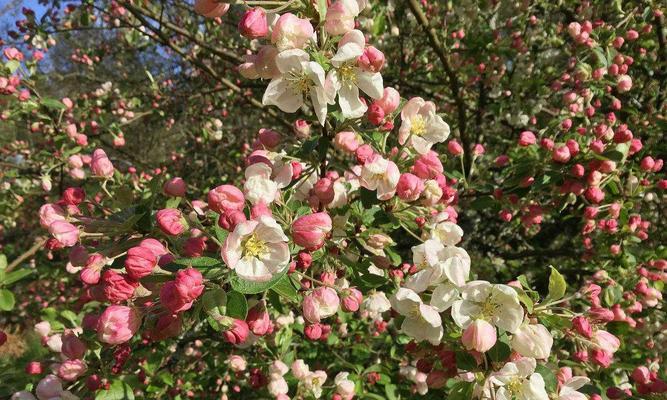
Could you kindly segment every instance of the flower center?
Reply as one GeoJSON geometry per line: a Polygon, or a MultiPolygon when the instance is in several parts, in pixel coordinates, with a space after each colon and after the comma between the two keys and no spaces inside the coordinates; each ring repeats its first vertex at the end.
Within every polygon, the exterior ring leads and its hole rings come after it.
{"type": "Polygon", "coordinates": [[[342,83],[352,85],[356,85],[357,81],[357,75],[355,70],[356,68],[353,63],[346,63],[337,69],[342,83]]]}
{"type": "Polygon", "coordinates": [[[309,92],[311,84],[311,80],[309,76],[304,72],[298,72],[290,71],[286,76],[289,86],[295,94],[306,94],[309,92]]]}
{"type": "Polygon", "coordinates": [[[410,131],[412,135],[416,136],[420,136],[426,133],[426,122],[424,118],[420,115],[415,115],[411,120],[411,129],[410,131]]]}
{"type": "Polygon", "coordinates": [[[249,258],[258,257],[268,252],[266,242],[260,239],[253,233],[243,244],[243,258],[249,258]]]}
{"type": "Polygon", "coordinates": [[[521,379],[517,377],[515,377],[506,385],[507,389],[514,395],[520,392],[522,384],[521,379]]]}
{"type": "Polygon", "coordinates": [[[486,299],[481,305],[480,310],[478,316],[479,319],[483,319],[487,320],[495,315],[499,307],[499,305],[493,302],[489,299],[486,299]]]}

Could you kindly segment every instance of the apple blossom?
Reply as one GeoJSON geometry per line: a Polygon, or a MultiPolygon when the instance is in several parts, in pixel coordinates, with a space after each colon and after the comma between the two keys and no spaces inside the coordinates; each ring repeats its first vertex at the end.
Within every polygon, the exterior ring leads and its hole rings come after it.
{"type": "Polygon", "coordinates": [[[234,269],[241,278],[253,281],[266,281],[287,268],[290,257],[287,243],[288,239],[280,226],[273,218],[266,216],[261,216],[257,219],[239,223],[226,239],[221,251],[223,259],[230,269],[234,269]]]}

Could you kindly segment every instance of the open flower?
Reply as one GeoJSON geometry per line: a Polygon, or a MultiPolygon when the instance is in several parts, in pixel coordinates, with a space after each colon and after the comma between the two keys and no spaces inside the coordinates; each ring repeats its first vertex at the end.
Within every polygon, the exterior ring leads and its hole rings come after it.
{"type": "Polygon", "coordinates": [[[393,308],[405,318],[401,326],[401,331],[418,341],[428,341],[434,345],[439,344],[443,334],[442,321],[438,309],[430,305],[424,304],[418,294],[412,290],[407,288],[399,288],[390,300],[393,308]]]}
{"type": "Polygon", "coordinates": [[[263,105],[275,105],[283,111],[289,113],[294,113],[304,105],[306,97],[310,96],[314,110],[320,123],[324,124],[327,111],[327,97],[324,90],[325,72],[319,64],[310,60],[309,55],[304,51],[297,48],[280,52],[276,58],[276,64],[281,75],[271,80],[263,96],[263,105]]]}
{"type": "Polygon", "coordinates": [[[383,82],[381,73],[364,70],[358,64],[357,60],[364,53],[365,41],[362,31],[352,30],[344,35],[339,44],[337,53],[331,60],[333,68],[327,77],[338,94],[339,103],[343,116],[347,118],[358,118],[364,115],[367,109],[366,104],[359,99],[359,89],[375,100],[383,97],[383,82]]]}
{"type": "Polygon", "coordinates": [[[404,144],[409,141],[409,145],[413,147],[418,154],[426,154],[434,144],[443,142],[448,138],[450,131],[449,125],[440,117],[435,113],[436,108],[434,102],[426,101],[419,97],[414,97],[404,106],[401,112],[402,125],[399,130],[399,143],[404,144]]]}
{"type": "Polygon", "coordinates": [[[571,368],[565,367],[560,369],[558,376],[558,400],[586,400],[589,398],[577,390],[590,382],[589,378],[582,376],[572,376],[571,368]]]}
{"type": "Polygon", "coordinates": [[[272,171],[272,167],[264,163],[256,163],[246,167],[245,174],[246,181],[244,185],[244,190],[245,198],[253,205],[260,203],[269,204],[274,201],[278,192],[278,183],[271,179],[272,171]]]}
{"type": "Polygon", "coordinates": [[[520,400],[548,400],[549,398],[545,388],[545,383],[543,377],[539,374],[534,372],[536,367],[536,363],[535,359],[529,358],[523,358],[515,362],[510,362],[504,365],[503,368],[493,375],[490,380],[493,385],[498,387],[495,395],[495,399],[502,400],[509,400],[513,399],[520,400]]]}
{"type": "Polygon", "coordinates": [[[412,248],[413,256],[413,262],[419,271],[409,277],[406,283],[406,286],[417,292],[422,292],[429,287],[434,286],[447,281],[457,286],[463,286],[468,278],[470,269],[469,257],[466,259],[463,255],[467,256],[465,250],[451,246],[445,246],[439,240],[429,239],[423,243],[412,248]],[[461,252],[452,249],[460,249],[461,252]]]}
{"type": "Polygon", "coordinates": [[[512,337],[511,345],[513,350],[525,357],[529,357],[539,359],[546,359],[550,354],[553,343],[553,338],[550,332],[544,325],[538,324],[523,324],[512,337]]]}
{"type": "Polygon", "coordinates": [[[363,187],[369,190],[377,190],[377,198],[380,200],[388,200],[395,194],[397,185],[400,178],[400,173],[397,165],[393,162],[387,160],[376,154],[373,158],[365,163],[361,171],[361,183],[363,187]]]}
{"type": "Polygon", "coordinates": [[[520,305],[517,293],[512,287],[501,284],[494,284],[484,281],[472,281],[462,288],[462,300],[456,300],[452,306],[452,317],[457,325],[465,329],[476,319],[483,319],[495,326],[511,333],[515,333],[518,329],[524,317],[524,312],[522,306],[520,305]]]}
{"type": "Polygon", "coordinates": [[[239,223],[226,239],[222,249],[222,257],[229,267],[235,270],[241,278],[253,281],[267,281],[287,268],[290,257],[287,238],[282,229],[274,219],[266,215],[262,215],[256,219],[239,223]]]}

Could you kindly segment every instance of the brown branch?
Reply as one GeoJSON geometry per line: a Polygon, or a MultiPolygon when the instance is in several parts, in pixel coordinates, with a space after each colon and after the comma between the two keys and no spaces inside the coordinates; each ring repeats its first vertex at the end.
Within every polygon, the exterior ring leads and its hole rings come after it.
{"type": "Polygon", "coordinates": [[[19,265],[24,261],[34,255],[38,250],[42,248],[42,247],[46,241],[46,239],[42,237],[35,238],[35,243],[29,249],[14,260],[9,264],[5,270],[5,272],[9,272],[19,265]]]}
{"type": "Polygon", "coordinates": [[[275,110],[267,108],[257,100],[244,94],[242,89],[226,78],[222,77],[214,70],[200,60],[187,54],[180,48],[171,42],[170,38],[166,36],[164,32],[152,26],[146,19],[143,14],[134,7],[129,7],[128,10],[141,22],[143,27],[147,28],[152,34],[146,31],[137,30],[152,39],[168,47],[181,56],[185,60],[191,63],[237,94],[241,95],[241,98],[260,110],[267,113],[286,127],[291,128],[291,123],[283,118],[281,118],[275,110]]]}
{"type": "Polygon", "coordinates": [[[407,0],[412,12],[428,37],[432,48],[433,49],[443,65],[444,71],[448,78],[448,83],[457,108],[459,131],[461,140],[465,150],[464,155],[466,161],[466,165],[469,166],[471,161],[470,152],[470,147],[471,143],[466,130],[467,124],[466,107],[462,95],[459,82],[455,73],[452,68],[442,45],[437,35],[435,28],[430,27],[429,21],[419,5],[418,0],[407,0]]]}

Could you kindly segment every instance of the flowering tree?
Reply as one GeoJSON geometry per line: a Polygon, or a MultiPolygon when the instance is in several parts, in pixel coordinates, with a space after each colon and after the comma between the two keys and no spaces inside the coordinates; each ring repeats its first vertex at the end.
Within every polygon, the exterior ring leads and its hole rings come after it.
{"type": "MultiPolygon", "coordinates": [[[[356,398],[547,399],[664,398],[667,388],[661,368],[665,318],[661,311],[666,267],[661,216],[667,182],[661,175],[664,125],[665,40],[661,10],[633,1],[611,10],[606,2],[511,4],[337,1],[245,1],[237,5],[211,0],[154,3],[121,0],[64,6],[50,1],[42,19],[26,8],[10,38],[24,43],[6,46],[0,88],[7,133],[5,185],[13,196],[2,200],[2,218],[43,239],[6,245],[17,257],[0,257],[0,305],[13,325],[33,313],[38,344],[23,355],[28,365],[7,365],[0,388],[16,399],[89,398],[356,398]],[[51,88],[53,69],[42,66],[45,52],[56,53],[59,38],[85,44],[87,31],[95,31],[97,47],[72,47],[66,69],[82,76],[108,76],[112,78],[61,94],[51,88]],[[17,203],[39,220],[40,229],[21,219],[17,203]],[[142,131],[154,128],[165,139],[142,131]],[[29,127],[27,141],[17,131],[29,127]],[[153,158],[157,148],[169,157],[153,158]],[[45,246],[46,257],[34,255],[45,246]]],[[[0,332],[1,349],[17,339],[0,332]]]]}

